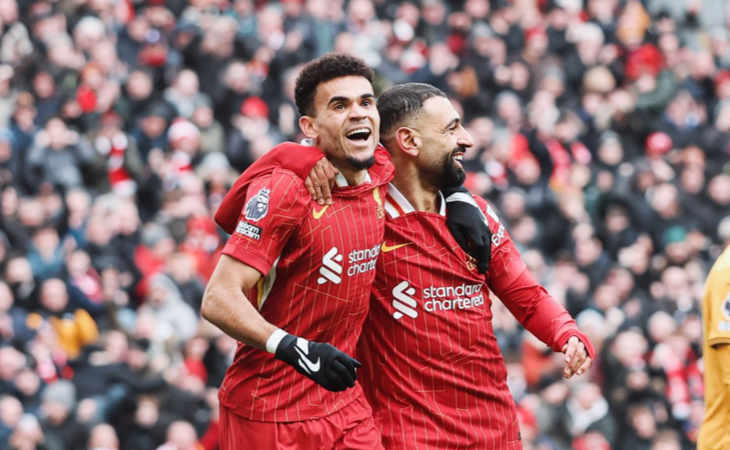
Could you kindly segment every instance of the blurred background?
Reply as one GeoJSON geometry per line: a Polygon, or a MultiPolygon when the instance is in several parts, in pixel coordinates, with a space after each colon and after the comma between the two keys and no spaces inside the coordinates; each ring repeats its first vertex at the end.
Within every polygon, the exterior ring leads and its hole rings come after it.
{"type": "Polygon", "coordinates": [[[245,0],[0,0],[0,449],[35,450],[213,450],[217,448],[217,390],[237,344],[198,317],[202,293],[226,238],[211,217],[236,176],[278,142],[300,139],[292,88],[302,64],[331,50],[361,55],[377,72],[376,92],[406,81],[429,82],[448,93],[477,144],[467,153],[468,189],[488,199],[502,217],[533,273],[569,309],[600,353],[589,375],[567,382],[562,379],[562,358],[525,333],[499,302],[494,303],[496,331],[509,368],[509,384],[517,402],[525,450],[691,450],[703,413],[700,302],[705,274],[730,237],[730,8],[725,0],[286,0],[275,2],[245,0]]]}

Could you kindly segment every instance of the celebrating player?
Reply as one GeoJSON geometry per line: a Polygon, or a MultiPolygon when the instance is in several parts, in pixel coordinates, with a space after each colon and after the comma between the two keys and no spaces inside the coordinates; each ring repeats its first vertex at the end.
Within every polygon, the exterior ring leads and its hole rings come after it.
{"type": "MultiPolygon", "coordinates": [[[[381,117],[381,141],[392,157],[397,171],[385,197],[386,227],[373,290],[370,313],[364,327],[357,355],[364,361],[359,375],[383,433],[383,445],[387,449],[481,448],[499,450],[521,449],[515,405],[506,383],[506,368],[492,328],[490,290],[502,301],[523,326],[554,350],[565,353],[565,378],[584,373],[592,364],[593,348],[564,308],[547,293],[533,278],[496,213],[482,199],[458,193],[445,199],[438,191],[460,185],[466,176],[460,160],[472,141],[459,116],[443,92],[427,84],[410,83],[394,87],[379,98],[378,107],[381,117]],[[491,259],[486,277],[479,273],[473,262],[449,233],[444,215],[446,203],[469,203],[481,211],[484,223],[491,231],[491,259]]],[[[304,164],[289,160],[283,164],[301,174],[304,164]]],[[[311,150],[303,153],[302,158],[311,158],[311,150]]]]}
{"type": "Polygon", "coordinates": [[[460,160],[472,140],[452,105],[443,92],[430,85],[411,83],[394,87],[379,98],[378,107],[381,117],[381,141],[390,153],[397,172],[388,189],[385,206],[387,218],[383,252],[379,260],[369,316],[361,340],[364,372],[360,374],[374,410],[380,417],[385,448],[439,449],[450,448],[520,449],[521,445],[514,401],[506,383],[506,368],[492,326],[490,290],[500,299],[524,327],[554,350],[566,354],[565,378],[584,373],[591,365],[593,351],[588,340],[579,330],[565,309],[540,286],[531,275],[500,219],[484,200],[466,195],[451,197],[450,201],[476,202],[492,233],[492,256],[486,278],[475,270],[470,260],[450,236],[443,217],[444,199],[439,196],[440,190],[461,184],[466,176],[460,160]]]}
{"type": "MultiPolygon", "coordinates": [[[[320,206],[308,195],[301,178],[281,168],[253,180],[239,198],[233,190],[216,214],[217,221],[232,232],[204,294],[202,316],[242,343],[221,386],[221,449],[382,449],[370,408],[356,382],[359,363],[352,357],[366,313],[384,228],[383,197],[394,170],[388,159],[374,160],[373,153],[378,141],[379,120],[372,88],[373,71],[358,58],[332,54],[311,62],[303,70],[296,85],[296,102],[301,116],[300,127],[318,148],[314,151],[321,157],[324,153],[339,170],[335,204],[320,206]]],[[[303,152],[300,144],[281,144],[277,150],[290,156],[303,152]]]]}

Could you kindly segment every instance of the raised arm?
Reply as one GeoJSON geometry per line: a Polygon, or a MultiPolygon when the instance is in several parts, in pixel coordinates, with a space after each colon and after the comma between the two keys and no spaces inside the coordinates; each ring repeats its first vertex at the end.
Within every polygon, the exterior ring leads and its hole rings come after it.
{"type": "Polygon", "coordinates": [[[488,286],[525,328],[556,352],[566,353],[566,367],[564,373],[568,379],[575,374],[582,374],[589,368],[595,356],[593,347],[586,335],[579,330],[573,318],[534,278],[526,266],[507,231],[494,211],[483,200],[477,199],[489,223],[492,234],[492,255],[488,277],[488,286]]]}

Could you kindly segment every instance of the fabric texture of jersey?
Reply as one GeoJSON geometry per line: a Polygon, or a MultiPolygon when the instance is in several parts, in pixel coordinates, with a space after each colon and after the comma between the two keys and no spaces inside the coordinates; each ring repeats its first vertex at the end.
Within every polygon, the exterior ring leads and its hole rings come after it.
{"type": "MultiPolygon", "coordinates": [[[[369,170],[371,181],[355,187],[333,189],[334,205],[319,206],[308,196],[300,177],[289,171],[280,169],[267,170],[262,164],[242,175],[236,186],[246,191],[228,193],[235,201],[228,202],[224,211],[219,211],[216,218],[221,225],[231,223],[230,216],[235,214],[238,223],[222,252],[258,270],[265,275],[248,296],[266,320],[292,334],[311,340],[330,343],[348,354],[354,354],[362,323],[368,311],[368,302],[384,228],[383,205],[387,183],[393,176],[392,164],[380,162],[369,170]]],[[[355,400],[361,393],[360,385],[341,393],[327,391],[269,353],[239,344],[232,366],[228,370],[220,391],[221,404],[245,419],[272,422],[292,422],[327,416],[355,400]]],[[[301,146],[286,144],[285,151],[290,152],[301,146]]],[[[315,368],[317,361],[303,361],[310,363],[315,368]]]]}
{"type": "Polygon", "coordinates": [[[383,432],[383,444],[386,449],[471,449],[510,450],[522,448],[514,401],[506,383],[507,371],[492,326],[490,289],[497,295],[524,326],[557,352],[575,334],[587,343],[587,338],[579,332],[572,318],[531,276],[499,218],[483,200],[476,199],[487,219],[492,233],[492,258],[486,278],[478,273],[474,262],[458,245],[450,234],[443,214],[416,212],[391,184],[386,201],[387,218],[385,236],[374,287],[370,314],[364,326],[357,357],[364,364],[359,376],[383,432]]]}
{"type": "Polygon", "coordinates": [[[220,415],[221,433],[220,450],[303,450],[383,450],[380,433],[374,422],[371,408],[363,396],[360,397],[347,406],[328,416],[318,419],[288,423],[262,422],[246,420],[228,410],[224,406],[220,406],[220,415]]]}
{"type": "MultiPolygon", "coordinates": [[[[730,376],[723,368],[720,361],[721,353],[716,347],[722,345],[730,345],[730,248],[728,246],[714,264],[707,278],[702,308],[703,326],[703,339],[705,399],[705,415],[698,438],[698,450],[730,450],[730,382],[722,377],[730,376]]],[[[729,355],[725,350],[722,356],[729,355]]]]}

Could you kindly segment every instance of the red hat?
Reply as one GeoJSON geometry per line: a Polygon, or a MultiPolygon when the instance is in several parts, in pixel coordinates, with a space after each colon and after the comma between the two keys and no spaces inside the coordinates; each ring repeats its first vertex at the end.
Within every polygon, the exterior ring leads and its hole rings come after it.
{"type": "Polygon", "coordinates": [[[253,96],[248,98],[242,103],[241,108],[241,113],[243,116],[250,117],[268,118],[269,113],[269,109],[266,103],[259,97],[253,96]]]}
{"type": "Polygon", "coordinates": [[[626,67],[626,74],[629,79],[634,80],[643,74],[651,74],[655,76],[660,73],[664,66],[663,58],[658,48],[651,44],[646,44],[630,54],[627,60],[626,67]]]}
{"type": "Polygon", "coordinates": [[[670,136],[663,132],[654,132],[647,137],[645,145],[646,152],[648,156],[660,156],[664,154],[670,150],[673,146],[673,142],[670,136]]]}

